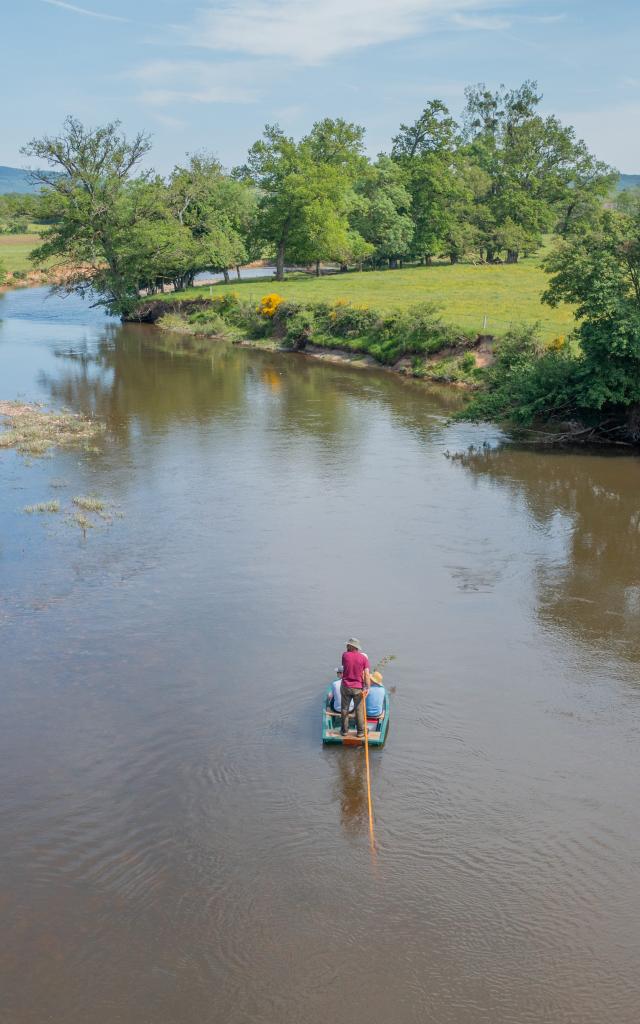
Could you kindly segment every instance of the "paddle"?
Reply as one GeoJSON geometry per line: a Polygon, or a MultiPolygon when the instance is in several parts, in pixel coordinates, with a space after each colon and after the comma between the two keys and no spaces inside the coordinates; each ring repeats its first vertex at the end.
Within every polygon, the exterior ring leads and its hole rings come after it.
{"type": "Polygon", "coordinates": [[[366,707],[366,699],[363,693],[362,699],[364,704],[365,755],[368,805],[369,829],[371,849],[374,856],[376,851],[375,842],[374,827],[372,807],[370,771],[368,735],[368,723],[366,707]]]}
{"type": "MultiPolygon", "coordinates": [[[[369,830],[371,850],[374,857],[376,851],[373,816],[371,790],[370,769],[368,735],[368,722],[366,706],[366,699],[363,694],[362,699],[364,703],[365,760],[366,766],[367,789],[368,805],[369,830]]],[[[373,671],[376,672],[391,661],[395,659],[395,655],[388,655],[380,660],[376,665],[373,671]]]]}

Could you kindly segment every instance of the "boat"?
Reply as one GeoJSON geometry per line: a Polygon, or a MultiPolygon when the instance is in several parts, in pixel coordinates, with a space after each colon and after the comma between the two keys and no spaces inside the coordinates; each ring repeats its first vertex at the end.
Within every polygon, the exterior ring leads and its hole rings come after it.
{"type": "MultiPolygon", "coordinates": [[[[339,744],[347,746],[364,746],[365,739],[357,736],[355,720],[355,715],[352,711],[349,716],[349,730],[347,736],[341,736],[341,714],[332,710],[331,704],[333,693],[332,686],[329,686],[324,698],[322,728],[322,741],[326,744],[339,744]]],[[[367,728],[368,742],[370,746],[382,746],[385,742],[388,729],[390,713],[389,696],[385,690],[385,695],[382,713],[379,718],[367,718],[367,728]]]]}

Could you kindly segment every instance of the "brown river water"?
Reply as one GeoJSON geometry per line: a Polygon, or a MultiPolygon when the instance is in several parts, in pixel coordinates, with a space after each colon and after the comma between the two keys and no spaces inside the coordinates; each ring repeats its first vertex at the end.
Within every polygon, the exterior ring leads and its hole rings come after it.
{"type": "Polygon", "coordinates": [[[588,454],[542,454],[513,448],[494,427],[447,423],[460,398],[375,372],[220,346],[203,359],[153,351],[151,328],[120,325],[85,305],[32,289],[0,298],[0,398],[22,397],[99,415],[108,427],[99,453],[65,452],[29,463],[13,451],[0,452],[0,1020],[5,1024],[324,1024],[328,1021],[462,1024],[636,1024],[640,1011],[640,459],[588,454]],[[385,750],[371,752],[377,857],[370,859],[363,752],[320,745],[321,701],[347,635],[359,635],[371,659],[396,654],[386,673],[393,715],[385,750]],[[83,534],[65,515],[25,515],[25,504],[95,493],[120,514],[83,534]],[[490,448],[460,462],[444,456],[487,442],[490,448]]]}

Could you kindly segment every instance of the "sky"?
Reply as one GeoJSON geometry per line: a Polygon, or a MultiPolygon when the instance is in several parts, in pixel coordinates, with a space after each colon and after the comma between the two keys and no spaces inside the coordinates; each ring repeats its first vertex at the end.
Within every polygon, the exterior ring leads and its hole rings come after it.
{"type": "Polygon", "coordinates": [[[58,132],[67,113],[92,126],[118,119],[128,134],[143,130],[152,134],[151,166],[165,174],[188,153],[210,151],[229,167],[240,163],[266,123],[276,123],[297,138],[322,116],[343,117],[367,127],[366,146],[371,155],[387,150],[401,123],[413,122],[429,99],[440,98],[457,117],[463,108],[466,84],[515,87],[528,78],[537,80],[543,96],[542,109],[573,125],[595,154],[625,173],[640,173],[640,4],[635,0],[492,0],[131,0],[21,0],[3,5],[0,33],[0,86],[3,98],[0,138],[0,165],[28,166],[19,150],[30,138],[58,132]]]}

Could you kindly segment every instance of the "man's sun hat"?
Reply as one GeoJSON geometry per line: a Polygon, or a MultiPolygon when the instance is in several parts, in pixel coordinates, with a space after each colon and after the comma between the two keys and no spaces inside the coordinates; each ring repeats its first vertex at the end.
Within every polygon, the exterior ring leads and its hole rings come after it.
{"type": "Polygon", "coordinates": [[[341,674],[343,673],[343,669],[342,666],[338,666],[337,668],[336,666],[335,673],[337,674],[341,674]]]}
{"type": "Polygon", "coordinates": [[[346,643],[347,646],[351,646],[360,651],[361,645],[358,639],[351,637],[346,643]]]}

